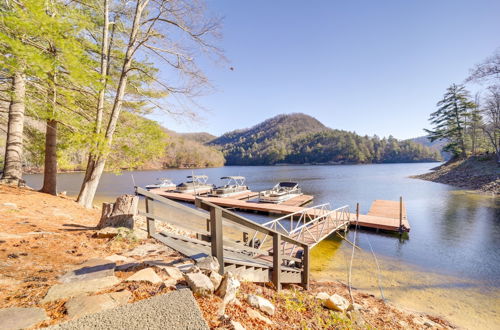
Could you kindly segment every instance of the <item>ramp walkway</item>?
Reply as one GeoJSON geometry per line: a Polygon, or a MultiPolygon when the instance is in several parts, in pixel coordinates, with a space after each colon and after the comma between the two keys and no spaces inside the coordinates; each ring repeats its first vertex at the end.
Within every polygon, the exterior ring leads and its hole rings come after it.
{"type": "Polygon", "coordinates": [[[312,247],[337,230],[347,230],[349,223],[349,214],[347,206],[330,211],[327,204],[310,208],[301,208],[297,211],[262,225],[256,223],[218,205],[211,203],[212,198],[195,198],[195,205],[206,212],[194,209],[140,188],[136,188],[136,193],[145,197],[146,212],[141,213],[147,217],[148,235],[195,260],[211,255],[222,261],[220,272],[230,271],[249,281],[258,282],[273,282],[278,291],[283,283],[297,283],[308,289],[309,283],[309,252],[312,247]],[[155,205],[179,209],[194,216],[197,220],[206,223],[206,230],[192,229],[197,227],[186,223],[182,226],[193,233],[193,238],[156,230],[155,221],[172,222],[164,213],[155,212],[155,205]],[[314,210],[319,213],[314,215],[310,210],[314,210]]]}

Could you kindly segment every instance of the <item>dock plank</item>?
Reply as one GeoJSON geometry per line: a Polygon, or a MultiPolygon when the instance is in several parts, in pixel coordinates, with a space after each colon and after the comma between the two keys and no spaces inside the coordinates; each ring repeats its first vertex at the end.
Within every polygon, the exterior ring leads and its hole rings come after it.
{"type": "MultiPolygon", "coordinates": [[[[253,201],[242,200],[233,198],[211,197],[200,197],[205,200],[219,206],[227,208],[245,211],[253,211],[263,213],[278,215],[285,215],[303,211],[305,208],[297,205],[306,200],[308,195],[302,195],[294,198],[296,201],[285,202],[280,204],[264,203],[260,203],[253,201]]],[[[375,200],[372,204],[368,213],[359,215],[358,225],[364,227],[398,232],[400,228],[399,219],[399,201],[375,200]]],[[[194,203],[196,196],[187,194],[157,190],[151,190],[156,194],[173,200],[177,200],[194,203]]],[[[403,202],[403,219],[402,223],[404,231],[410,231],[410,226],[405,205],[403,202]]],[[[313,209],[306,212],[312,217],[320,216],[322,211],[318,209],[313,209]]],[[[356,215],[352,212],[349,216],[352,225],[355,224],[356,215]]]]}

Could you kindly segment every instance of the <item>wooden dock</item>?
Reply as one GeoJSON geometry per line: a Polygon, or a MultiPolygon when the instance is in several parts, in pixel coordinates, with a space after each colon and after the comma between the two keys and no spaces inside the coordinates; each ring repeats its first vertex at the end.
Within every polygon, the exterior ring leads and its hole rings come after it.
{"type": "MultiPolygon", "coordinates": [[[[407,232],[411,231],[404,202],[400,210],[400,202],[396,201],[379,200],[375,200],[370,207],[368,214],[359,214],[358,224],[360,227],[397,232],[401,230],[407,232]],[[400,221],[400,212],[402,212],[402,221],[400,221]]],[[[247,196],[258,193],[252,192],[246,196],[226,197],[227,198],[199,196],[204,200],[219,206],[230,209],[276,215],[285,215],[300,212],[305,209],[302,205],[309,203],[313,198],[313,196],[307,195],[298,196],[280,204],[264,203],[248,200],[247,196]]],[[[150,192],[174,200],[195,203],[196,195],[165,191],[157,189],[150,192]]],[[[320,216],[322,212],[316,209],[312,209],[306,212],[312,216],[320,216]]],[[[351,227],[355,225],[356,213],[350,213],[349,218],[351,222],[351,227]]]]}
{"type": "MultiPolygon", "coordinates": [[[[312,201],[314,196],[308,195],[302,195],[295,197],[280,204],[268,203],[261,203],[249,200],[248,199],[258,196],[258,193],[254,192],[246,193],[229,197],[220,197],[200,196],[205,200],[216,205],[228,208],[245,211],[253,211],[270,214],[277,214],[279,215],[293,213],[300,209],[300,207],[312,201]]],[[[187,194],[168,191],[164,191],[160,189],[153,189],[151,192],[169,199],[174,200],[194,203],[197,196],[191,194],[187,194]]]]}

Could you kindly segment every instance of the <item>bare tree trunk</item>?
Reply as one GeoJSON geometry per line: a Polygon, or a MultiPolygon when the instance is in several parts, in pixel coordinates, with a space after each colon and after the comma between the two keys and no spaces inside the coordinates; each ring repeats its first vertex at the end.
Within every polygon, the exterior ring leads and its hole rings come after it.
{"type": "MultiPolygon", "coordinates": [[[[102,85],[99,91],[98,102],[96,114],[96,125],[95,129],[96,137],[98,137],[101,132],[103,114],[104,110],[105,96],[108,66],[108,57],[110,50],[108,46],[109,42],[108,32],[109,24],[109,7],[108,0],[104,0],[104,7],[103,16],[104,20],[103,31],[103,39],[101,47],[101,68],[100,66],[101,81],[102,85]]],[[[89,192],[94,191],[94,195],[97,188],[99,178],[92,177],[92,173],[97,166],[96,161],[98,160],[97,155],[99,147],[99,139],[96,145],[96,150],[91,150],[88,157],[88,162],[83,183],[82,184],[77,200],[80,204],[90,208],[92,206],[93,196],[89,196],[89,192]]]]}
{"type": "Polygon", "coordinates": [[[22,180],[22,165],[23,143],[24,111],[25,112],[25,75],[19,72],[14,74],[12,85],[12,94],[9,108],[5,159],[4,167],[1,182],[18,185],[20,180],[22,180]]]}
{"type": "Polygon", "coordinates": [[[125,55],[114,103],[112,108],[111,115],[107,128],[105,138],[105,152],[95,157],[94,163],[89,163],[81,190],[77,200],[80,204],[88,208],[91,208],[98,184],[104,169],[108,150],[111,148],[113,135],[116,127],[121,110],[127,84],[128,76],[131,66],[134,53],[136,49],[135,45],[142,15],[144,9],[150,0],[137,1],[133,23],[126,52],[125,55]]]}
{"type": "Polygon", "coordinates": [[[44,172],[44,177],[43,186],[40,191],[54,195],[57,195],[57,121],[52,119],[47,120],[46,129],[45,153],[44,172]]]}

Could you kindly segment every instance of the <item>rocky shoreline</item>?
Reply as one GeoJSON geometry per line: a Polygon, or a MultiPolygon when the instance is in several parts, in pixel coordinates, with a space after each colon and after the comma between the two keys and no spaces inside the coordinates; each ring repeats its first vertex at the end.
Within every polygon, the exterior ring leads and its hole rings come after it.
{"type": "MultiPolygon", "coordinates": [[[[161,314],[163,322],[183,322],[178,313],[188,313],[211,329],[258,329],[299,327],[304,328],[339,328],[362,329],[366,327],[400,329],[454,328],[451,324],[439,317],[404,310],[366,293],[353,289],[351,297],[348,287],[338,282],[312,282],[310,290],[306,291],[296,285],[288,285],[278,293],[269,285],[241,282],[230,274],[219,275],[217,261],[210,258],[194,264],[192,260],[146,236],[144,220],[134,220],[134,229],[96,230],[101,215],[98,209],[86,210],[67,197],[46,195],[29,189],[0,186],[1,201],[0,206],[0,266],[0,324],[14,324],[13,328],[56,326],[61,329],[82,329],[94,324],[126,320],[127,315],[145,315],[139,313],[157,313],[159,306],[180,306],[180,311],[161,314]]],[[[166,224],[162,229],[181,235],[190,235],[166,224]]],[[[166,325],[157,322],[149,324],[153,330],[166,325]]]]}
{"type": "Polygon", "coordinates": [[[412,176],[410,177],[440,183],[449,184],[458,187],[483,193],[493,194],[495,195],[500,194],[500,169],[496,161],[494,156],[475,156],[462,160],[458,160],[450,161],[437,167],[432,169],[432,172],[419,175],[412,176]]]}

